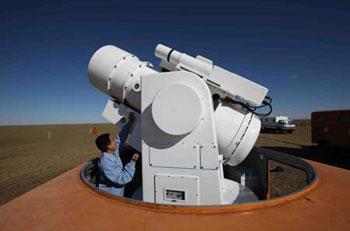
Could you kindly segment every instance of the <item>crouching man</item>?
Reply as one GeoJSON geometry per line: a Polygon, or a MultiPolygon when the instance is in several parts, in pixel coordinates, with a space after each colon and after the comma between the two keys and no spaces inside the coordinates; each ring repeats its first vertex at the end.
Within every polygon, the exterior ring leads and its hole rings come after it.
{"type": "Polygon", "coordinates": [[[100,171],[100,175],[99,188],[104,191],[117,196],[124,196],[124,185],[128,183],[133,179],[135,172],[135,162],[139,159],[139,155],[135,153],[132,157],[131,161],[124,166],[120,158],[120,154],[122,150],[131,128],[135,120],[134,114],[129,113],[129,121],[122,129],[115,139],[109,134],[104,134],[97,137],[95,142],[98,149],[102,152],[98,165],[100,171]]]}

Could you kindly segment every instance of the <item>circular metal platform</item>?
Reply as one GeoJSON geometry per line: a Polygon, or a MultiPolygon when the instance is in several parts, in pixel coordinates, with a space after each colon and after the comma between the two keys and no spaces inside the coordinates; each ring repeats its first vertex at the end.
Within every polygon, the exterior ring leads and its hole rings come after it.
{"type": "Polygon", "coordinates": [[[301,188],[296,188],[293,192],[271,199],[269,195],[268,182],[265,182],[266,189],[264,191],[263,199],[258,201],[229,205],[192,206],[167,205],[163,204],[158,204],[135,200],[128,198],[115,196],[102,191],[95,186],[94,175],[96,163],[92,163],[97,159],[88,162],[81,168],[80,177],[86,186],[97,193],[108,198],[130,205],[150,209],[157,212],[176,213],[195,213],[193,214],[223,213],[241,211],[245,211],[269,207],[285,203],[303,197],[316,187],[319,179],[315,168],[307,162],[303,160],[293,156],[263,148],[255,148],[252,152],[247,160],[243,164],[250,166],[255,166],[257,167],[256,171],[263,175],[258,178],[263,181],[269,181],[268,177],[270,170],[269,161],[276,161],[288,165],[305,172],[307,177],[306,186],[301,188]]]}

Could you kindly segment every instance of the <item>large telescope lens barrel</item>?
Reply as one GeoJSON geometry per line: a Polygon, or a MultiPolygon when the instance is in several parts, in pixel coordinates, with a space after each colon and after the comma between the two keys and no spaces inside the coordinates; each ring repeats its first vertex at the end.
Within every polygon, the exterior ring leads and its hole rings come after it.
{"type": "Polygon", "coordinates": [[[141,107],[140,80],[140,76],[146,74],[156,73],[156,71],[149,67],[149,63],[140,61],[137,57],[115,46],[107,45],[96,51],[90,60],[88,67],[88,74],[91,84],[106,94],[110,96],[119,102],[130,106],[139,111],[141,107]]]}

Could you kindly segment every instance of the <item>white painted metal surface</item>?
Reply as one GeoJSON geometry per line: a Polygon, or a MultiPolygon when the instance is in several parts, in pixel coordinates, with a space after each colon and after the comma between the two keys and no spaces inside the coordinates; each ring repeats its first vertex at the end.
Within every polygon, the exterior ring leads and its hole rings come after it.
{"type": "Polygon", "coordinates": [[[198,168],[200,164],[198,146],[191,146],[186,144],[184,145],[176,145],[171,148],[166,150],[159,148],[149,147],[149,165],[153,167],[167,167],[180,168],[189,169],[198,168]]]}
{"type": "Polygon", "coordinates": [[[200,178],[197,176],[179,175],[161,174],[157,174],[155,177],[155,203],[161,203],[170,204],[168,203],[179,205],[200,205],[200,191],[199,193],[200,178]]]}
{"type": "Polygon", "coordinates": [[[234,181],[226,179],[225,178],[223,184],[224,182],[223,199],[223,204],[232,204],[238,197],[240,189],[240,184],[234,181]]]}
{"type": "Polygon", "coordinates": [[[192,131],[198,124],[201,119],[202,115],[202,105],[201,100],[195,90],[195,89],[190,86],[183,84],[170,84],[165,87],[161,89],[156,94],[152,104],[152,112],[153,118],[157,126],[164,132],[171,135],[181,135],[186,134],[192,131]]]}
{"type": "Polygon", "coordinates": [[[128,116],[131,111],[135,116],[137,118],[133,127],[132,132],[128,138],[127,143],[139,152],[141,152],[141,125],[140,114],[136,111],[128,107],[123,104],[119,104],[109,99],[103,111],[102,115],[105,119],[115,125],[120,129],[128,122],[128,116]]]}
{"type": "Polygon", "coordinates": [[[150,67],[152,66],[147,62],[142,62],[135,56],[115,46],[108,45],[97,50],[90,60],[88,67],[88,72],[90,83],[120,103],[125,104],[139,111],[141,107],[140,76],[145,74],[158,73],[150,67]]]}
{"type": "Polygon", "coordinates": [[[238,109],[231,105],[227,104],[220,104],[215,111],[215,119],[216,131],[218,139],[219,152],[225,156],[226,162],[232,166],[235,166],[241,163],[247,156],[253,147],[256,141],[260,131],[260,119],[252,114],[253,113],[248,113],[238,109]]]}
{"type": "Polygon", "coordinates": [[[163,45],[159,44],[155,50],[155,55],[162,60],[161,64],[165,68],[170,68],[170,70],[184,70],[189,71],[198,75],[210,84],[211,84],[222,92],[238,100],[244,101],[254,106],[259,106],[263,101],[268,91],[268,89],[260,85],[238,75],[217,66],[213,65],[212,61],[201,56],[194,58],[184,53],[179,52],[163,45]]]}
{"type": "Polygon", "coordinates": [[[234,165],[240,164],[246,157],[255,143],[260,130],[260,119],[235,104],[220,104],[214,112],[212,95],[217,93],[221,98],[230,97],[254,105],[259,105],[267,94],[267,89],[244,78],[213,65],[212,61],[201,56],[194,58],[159,44],[156,49],[156,56],[161,58],[161,66],[165,68],[171,72],[159,73],[151,68],[150,64],[141,61],[131,54],[113,46],[106,46],[96,51],[90,61],[88,70],[90,82],[100,90],[113,98],[106,105],[103,115],[106,119],[120,127],[126,122],[127,115],[131,112],[137,114],[137,122],[127,143],[142,153],[143,200],[148,202],[187,205],[211,205],[232,203],[239,197],[242,187],[239,183],[223,178],[223,163],[234,165]]]}
{"type": "MultiPolygon", "coordinates": [[[[142,123],[142,155],[143,187],[144,191],[143,200],[150,202],[156,202],[157,200],[153,191],[148,189],[154,189],[156,182],[153,180],[157,174],[164,174],[189,176],[195,176],[200,179],[199,188],[200,194],[199,203],[203,205],[223,203],[223,176],[220,171],[220,158],[218,152],[214,121],[214,116],[210,92],[206,84],[193,73],[182,71],[143,75],[141,79],[142,103],[141,117],[142,123]],[[193,129],[189,134],[173,135],[165,132],[156,125],[152,109],[154,101],[158,92],[168,89],[168,86],[179,87],[182,85],[190,86],[195,90],[201,101],[203,118],[200,121],[199,125],[193,129]],[[208,151],[203,153],[203,148],[208,151]]],[[[168,113],[170,121],[173,114],[168,113]]],[[[168,99],[168,103],[172,104],[172,99],[168,99]]],[[[187,187],[183,184],[182,188],[187,187]]],[[[166,202],[171,204],[171,201],[166,202]]]]}

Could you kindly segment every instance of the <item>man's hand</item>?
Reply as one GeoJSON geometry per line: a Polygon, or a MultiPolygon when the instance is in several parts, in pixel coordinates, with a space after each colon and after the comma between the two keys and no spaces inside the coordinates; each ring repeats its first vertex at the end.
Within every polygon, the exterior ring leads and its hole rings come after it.
{"type": "Polygon", "coordinates": [[[133,123],[136,119],[135,115],[133,114],[135,113],[130,112],[128,116],[128,119],[130,123],[133,123]]]}
{"type": "Polygon", "coordinates": [[[137,161],[139,158],[139,154],[135,153],[134,155],[133,153],[132,160],[137,161]]]}

